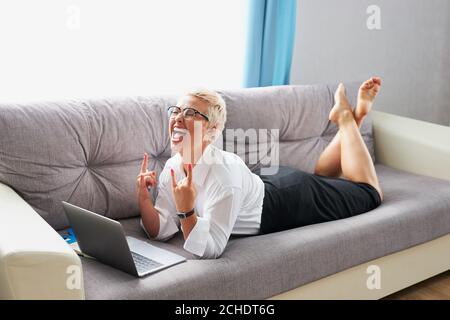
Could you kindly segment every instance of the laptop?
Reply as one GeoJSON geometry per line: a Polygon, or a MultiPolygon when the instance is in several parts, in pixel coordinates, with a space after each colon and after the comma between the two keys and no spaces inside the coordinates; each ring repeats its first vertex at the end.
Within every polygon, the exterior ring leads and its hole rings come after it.
{"type": "Polygon", "coordinates": [[[140,277],[156,272],[182,262],[186,261],[186,258],[166,250],[153,246],[146,242],[125,235],[122,225],[116,221],[87,210],[66,202],[62,201],[63,206],[80,248],[83,253],[95,258],[99,261],[130,274],[140,277]]]}

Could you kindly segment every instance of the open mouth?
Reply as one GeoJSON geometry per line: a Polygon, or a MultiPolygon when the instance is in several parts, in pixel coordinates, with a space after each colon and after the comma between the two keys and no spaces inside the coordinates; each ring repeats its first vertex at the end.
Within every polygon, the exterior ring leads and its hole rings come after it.
{"type": "Polygon", "coordinates": [[[182,141],[184,136],[188,133],[188,130],[179,128],[174,128],[172,132],[171,141],[175,143],[178,143],[182,141]]]}

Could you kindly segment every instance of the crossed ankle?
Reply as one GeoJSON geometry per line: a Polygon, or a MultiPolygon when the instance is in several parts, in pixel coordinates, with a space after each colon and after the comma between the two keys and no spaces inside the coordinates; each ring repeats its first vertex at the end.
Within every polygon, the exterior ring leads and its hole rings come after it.
{"type": "Polygon", "coordinates": [[[356,120],[356,119],[352,111],[350,110],[344,110],[340,112],[338,120],[339,122],[344,121],[352,120],[356,120]]]}
{"type": "Polygon", "coordinates": [[[355,114],[354,117],[355,121],[359,128],[362,126],[362,123],[366,115],[358,117],[355,114]]]}

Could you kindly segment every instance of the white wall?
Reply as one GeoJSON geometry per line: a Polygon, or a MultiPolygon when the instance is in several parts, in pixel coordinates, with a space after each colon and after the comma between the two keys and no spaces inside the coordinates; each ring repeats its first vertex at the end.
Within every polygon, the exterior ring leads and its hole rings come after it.
{"type": "Polygon", "coordinates": [[[149,95],[159,93],[176,93],[196,87],[225,88],[240,87],[242,82],[243,56],[245,41],[246,0],[157,0],[1,0],[0,8],[0,102],[9,102],[131,95],[149,95]]]}
{"type": "Polygon", "coordinates": [[[291,75],[291,84],[333,83],[341,81],[363,80],[373,75],[381,76],[383,80],[382,89],[375,105],[375,109],[445,125],[450,124],[450,1],[445,0],[298,0],[296,39],[291,75]],[[376,5],[380,8],[381,30],[369,30],[365,24],[369,16],[366,12],[369,5],[376,5]]]}

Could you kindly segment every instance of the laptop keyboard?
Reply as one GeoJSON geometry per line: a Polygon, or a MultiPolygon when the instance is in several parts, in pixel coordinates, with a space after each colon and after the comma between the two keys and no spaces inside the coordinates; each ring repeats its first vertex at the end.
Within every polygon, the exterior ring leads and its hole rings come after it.
{"type": "Polygon", "coordinates": [[[131,252],[136,268],[139,273],[150,271],[159,267],[164,265],[160,263],[148,258],[134,252],[131,252]]]}

